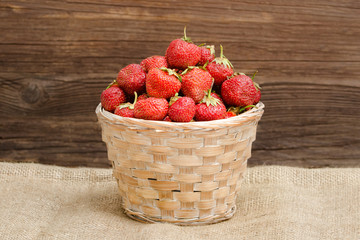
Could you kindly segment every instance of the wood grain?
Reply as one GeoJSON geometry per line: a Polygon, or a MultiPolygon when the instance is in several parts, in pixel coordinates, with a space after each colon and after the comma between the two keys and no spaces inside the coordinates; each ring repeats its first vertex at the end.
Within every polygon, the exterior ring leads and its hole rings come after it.
{"type": "Polygon", "coordinates": [[[237,71],[252,74],[255,70],[259,70],[255,80],[261,84],[265,113],[259,127],[249,165],[272,164],[312,167],[360,167],[360,52],[360,2],[354,0],[308,1],[199,1],[119,1],[73,0],[67,1],[0,1],[0,161],[35,162],[68,166],[85,166],[108,167],[105,144],[101,140],[100,131],[94,111],[101,92],[116,76],[120,69],[131,63],[138,63],[147,56],[164,54],[170,41],[181,36],[185,24],[189,36],[197,43],[215,44],[218,50],[220,44],[224,45],[224,54],[231,60],[237,71]]]}

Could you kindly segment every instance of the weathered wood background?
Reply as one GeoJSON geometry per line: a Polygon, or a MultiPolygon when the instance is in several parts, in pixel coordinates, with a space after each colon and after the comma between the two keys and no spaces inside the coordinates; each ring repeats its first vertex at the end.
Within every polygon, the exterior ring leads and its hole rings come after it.
{"type": "Polygon", "coordinates": [[[101,92],[116,76],[120,69],[131,63],[138,63],[147,56],[163,54],[171,40],[181,37],[186,24],[189,36],[197,43],[222,44],[226,55],[238,71],[250,74],[259,69],[256,79],[263,88],[263,101],[267,107],[260,124],[249,165],[277,164],[295,166],[315,167],[336,166],[347,167],[360,166],[360,2],[356,0],[230,1],[114,1],[86,0],[10,1],[0,0],[0,161],[33,162],[70,166],[108,167],[105,144],[101,140],[100,131],[94,111],[101,92]]]}

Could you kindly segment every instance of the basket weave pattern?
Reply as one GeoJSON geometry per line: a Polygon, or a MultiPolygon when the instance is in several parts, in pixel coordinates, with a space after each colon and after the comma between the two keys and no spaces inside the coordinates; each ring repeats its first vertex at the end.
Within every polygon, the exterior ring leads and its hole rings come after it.
{"type": "Polygon", "coordinates": [[[241,183],[242,176],[246,169],[248,159],[251,155],[251,144],[255,140],[257,124],[263,113],[264,104],[259,103],[256,108],[236,117],[208,122],[178,123],[122,118],[105,111],[99,105],[96,110],[101,127],[103,140],[107,144],[108,158],[112,162],[114,176],[117,181],[124,209],[127,215],[140,221],[149,222],[165,222],[183,225],[196,225],[213,223],[228,219],[234,214],[236,197],[241,183]]]}

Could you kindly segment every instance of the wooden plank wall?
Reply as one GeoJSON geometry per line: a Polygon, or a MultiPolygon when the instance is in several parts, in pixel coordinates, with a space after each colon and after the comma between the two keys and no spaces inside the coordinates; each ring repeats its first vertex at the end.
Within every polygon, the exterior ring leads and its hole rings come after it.
{"type": "Polygon", "coordinates": [[[70,166],[108,167],[105,144],[101,140],[100,131],[94,111],[99,101],[99,95],[106,85],[115,78],[120,69],[131,63],[138,63],[147,56],[164,54],[170,40],[181,37],[185,24],[189,36],[197,43],[223,45],[225,55],[231,60],[237,71],[250,74],[259,69],[256,79],[263,88],[263,101],[266,106],[265,113],[260,123],[250,165],[268,165],[273,164],[310,167],[360,167],[360,43],[360,2],[356,0],[326,0],[220,1],[215,0],[195,1],[125,1],[73,0],[63,1],[47,0],[11,1],[1,0],[0,8],[0,161],[33,162],[70,166]]]}

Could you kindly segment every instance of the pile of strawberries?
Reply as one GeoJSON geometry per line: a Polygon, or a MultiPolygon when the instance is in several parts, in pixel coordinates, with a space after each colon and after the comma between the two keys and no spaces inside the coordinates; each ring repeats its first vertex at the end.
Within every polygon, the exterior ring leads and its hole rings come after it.
{"type": "Polygon", "coordinates": [[[116,79],[101,93],[101,102],[103,109],[123,117],[129,117],[150,120],[181,122],[200,121],[206,121],[229,118],[237,115],[254,107],[260,100],[261,95],[260,88],[253,80],[255,75],[251,78],[241,73],[234,72],[233,65],[224,55],[222,46],[220,46],[221,53],[219,57],[215,57],[215,49],[213,45],[195,45],[187,36],[184,28],[184,38],[172,40],[169,45],[164,56],[151,56],[145,59],[139,64],[131,64],[120,70],[116,79]]]}

